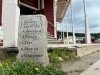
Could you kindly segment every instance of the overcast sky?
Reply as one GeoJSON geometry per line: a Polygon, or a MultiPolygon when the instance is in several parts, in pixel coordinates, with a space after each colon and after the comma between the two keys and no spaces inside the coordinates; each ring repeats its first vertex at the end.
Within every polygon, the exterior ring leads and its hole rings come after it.
{"type": "MultiPolygon", "coordinates": [[[[99,32],[100,34],[100,0],[84,0],[86,1],[87,9],[86,7],[87,12],[88,22],[91,34],[92,33],[98,33],[99,32]]],[[[83,0],[72,0],[73,12],[74,18],[75,30],[76,34],[78,32],[84,33],[84,17],[83,4],[83,0]]],[[[72,23],[71,18],[70,7],[67,11],[65,16],[62,22],[62,23],[57,25],[57,30],[61,30],[60,31],[62,30],[67,31],[67,24],[68,26],[68,31],[71,32],[72,30],[72,23]]]]}

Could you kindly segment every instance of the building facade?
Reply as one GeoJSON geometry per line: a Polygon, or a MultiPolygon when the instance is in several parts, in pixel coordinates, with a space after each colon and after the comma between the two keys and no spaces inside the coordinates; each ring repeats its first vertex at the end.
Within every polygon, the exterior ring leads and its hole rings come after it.
{"type": "Polygon", "coordinates": [[[20,14],[23,15],[23,14],[26,15],[38,14],[42,14],[46,16],[48,23],[48,32],[52,35],[54,36],[54,2],[55,4],[54,0],[20,0],[19,4],[20,10],[21,11],[20,14]]]}
{"type": "Polygon", "coordinates": [[[29,15],[42,14],[46,16],[48,23],[48,29],[47,29],[50,34],[55,37],[56,35],[56,20],[58,21],[62,21],[61,20],[63,17],[65,13],[66,9],[68,6],[68,4],[69,0],[61,0],[63,1],[59,0],[57,2],[57,11],[56,9],[55,0],[9,0],[11,1],[7,0],[0,0],[0,25],[2,26],[3,30],[3,46],[6,47],[15,47],[17,44],[17,38],[18,30],[19,16],[22,15],[29,15]],[[57,19],[56,17],[57,15],[57,19]],[[59,17],[59,20],[58,19],[59,17]]]}
{"type": "Polygon", "coordinates": [[[0,0],[0,27],[2,24],[2,0],[0,0]]]}

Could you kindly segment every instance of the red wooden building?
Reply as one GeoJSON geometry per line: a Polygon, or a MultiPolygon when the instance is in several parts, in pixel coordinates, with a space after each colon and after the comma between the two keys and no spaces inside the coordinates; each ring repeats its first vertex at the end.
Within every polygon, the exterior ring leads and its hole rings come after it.
{"type": "Polygon", "coordinates": [[[0,0],[0,26],[1,26],[2,14],[2,0],[0,0]]]}
{"type": "MultiPolygon", "coordinates": [[[[50,34],[54,35],[54,25],[53,27],[54,23],[54,10],[56,10],[55,7],[55,0],[19,0],[19,2],[18,2],[20,7],[20,11],[22,11],[19,13],[24,14],[28,14],[26,15],[31,14],[44,14],[46,17],[48,21],[48,32],[50,32],[50,34]]],[[[67,10],[66,5],[67,2],[67,7],[69,2],[68,1],[70,0],[58,0],[57,5],[58,6],[57,13],[57,21],[61,21],[65,13],[64,9],[65,10],[66,8],[67,10]]],[[[2,1],[4,0],[0,0],[0,25],[1,25],[2,11],[2,1]]]]}
{"type": "MultiPolygon", "coordinates": [[[[48,23],[48,31],[51,35],[55,35],[54,32],[54,24],[56,23],[54,23],[56,20],[55,21],[56,17],[55,19],[56,13],[55,15],[56,11],[56,7],[55,3],[56,5],[55,0],[20,0],[20,4],[19,2],[21,14],[44,14],[46,16],[48,23]]],[[[58,0],[57,3],[57,7],[58,5],[57,10],[57,21],[60,21],[60,23],[62,19],[68,6],[69,2],[69,0],[58,0]]]]}
{"type": "Polygon", "coordinates": [[[27,15],[38,14],[42,14],[46,16],[48,23],[48,31],[51,35],[56,36],[56,22],[61,22],[64,16],[70,2],[70,0],[56,0],[58,1],[52,0],[0,0],[0,25],[3,26],[4,32],[5,44],[8,43],[6,46],[8,47],[8,46],[13,46],[13,42],[14,43],[16,42],[14,41],[16,37],[15,35],[16,33],[15,31],[18,20],[17,11],[19,12],[18,9],[17,5],[18,7],[19,5],[20,11],[20,15],[27,15]],[[12,36],[9,36],[9,38],[8,38],[8,34],[12,36]],[[10,45],[10,43],[12,40],[12,44],[10,45]],[[9,27],[6,26],[10,25],[9,26],[9,27]],[[15,27],[14,25],[15,23],[15,27]]]}
{"type": "Polygon", "coordinates": [[[48,23],[48,33],[49,31],[51,35],[54,35],[54,25],[53,27],[54,23],[54,3],[53,5],[54,1],[52,0],[20,0],[19,4],[20,8],[20,13],[21,15],[26,14],[26,15],[33,14],[44,14],[46,16],[48,23]]]}

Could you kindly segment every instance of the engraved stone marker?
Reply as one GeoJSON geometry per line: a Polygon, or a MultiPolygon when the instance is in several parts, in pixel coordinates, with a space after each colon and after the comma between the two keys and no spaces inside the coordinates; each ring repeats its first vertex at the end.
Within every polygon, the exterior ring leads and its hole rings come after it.
{"type": "Polygon", "coordinates": [[[26,16],[21,16],[20,19],[19,27],[18,32],[18,46],[19,52],[17,56],[17,60],[20,61],[27,61],[40,62],[46,65],[49,63],[49,60],[47,52],[47,36],[46,38],[47,30],[47,21],[45,17],[46,16],[40,15],[28,15],[26,16]]]}

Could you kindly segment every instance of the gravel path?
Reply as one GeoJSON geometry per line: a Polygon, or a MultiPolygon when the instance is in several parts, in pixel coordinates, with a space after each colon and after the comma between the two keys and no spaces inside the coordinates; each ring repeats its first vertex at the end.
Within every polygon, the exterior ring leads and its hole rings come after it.
{"type": "Polygon", "coordinates": [[[62,62],[62,66],[64,71],[69,73],[69,75],[80,75],[80,73],[87,69],[89,67],[93,64],[100,59],[100,51],[96,51],[98,52],[92,53],[90,54],[82,57],[78,60],[74,62],[69,61],[67,62],[62,62]]]}

